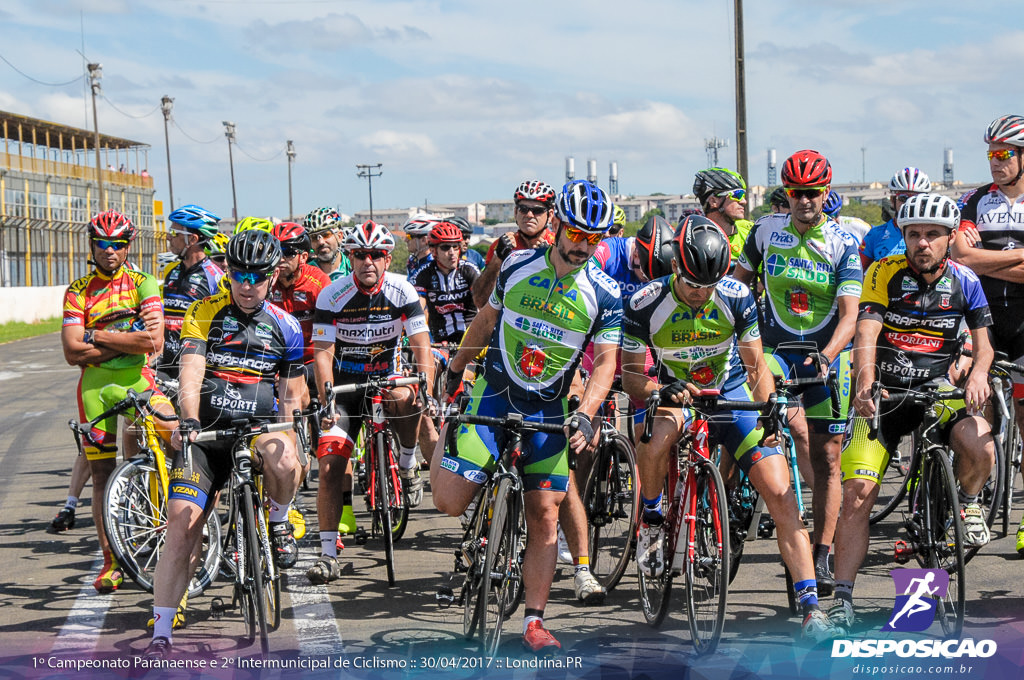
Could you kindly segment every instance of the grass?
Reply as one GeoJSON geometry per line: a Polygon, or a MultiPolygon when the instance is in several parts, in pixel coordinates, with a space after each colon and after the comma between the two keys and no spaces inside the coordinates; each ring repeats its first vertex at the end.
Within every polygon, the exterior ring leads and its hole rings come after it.
{"type": "Polygon", "coordinates": [[[32,323],[16,321],[0,324],[0,344],[12,341],[41,335],[56,332],[60,330],[62,321],[62,317],[54,317],[41,321],[32,323]]]}

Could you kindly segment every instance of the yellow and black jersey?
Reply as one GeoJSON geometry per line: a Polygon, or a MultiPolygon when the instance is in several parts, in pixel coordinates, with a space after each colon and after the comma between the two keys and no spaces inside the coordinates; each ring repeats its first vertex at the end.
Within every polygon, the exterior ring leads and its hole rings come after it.
{"type": "Polygon", "coordinates": [[[939,278],[929,284],[910,267],[905,255],[884,258],[870,266],[865,276],[865,283],[859,306],[859,319],[873,319],[881,322],[883,327],[878,339],[876,361],[881,382],[890,385],[916,384],[945,375],[952,360],[962,323],[972,330],[992,326],[991,313],[979,280],[972,270],[949,259],[939,278]]]}

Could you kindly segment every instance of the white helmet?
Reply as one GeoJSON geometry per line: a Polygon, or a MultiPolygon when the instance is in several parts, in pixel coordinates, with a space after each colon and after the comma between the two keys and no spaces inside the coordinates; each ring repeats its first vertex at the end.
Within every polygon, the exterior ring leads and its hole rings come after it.
{"type": "Polygon", "coordinates": [[[923,193],[931,190],[931,183],[928,175],[915,167],[906,167],[894,174],[889,183],[889,190],[893,192],[910,192],[923,193]]]}
{"type": "Polygon", "coordinates": [[[357,227],[352,228],[346,236],[343,245],[345,251],[358,250],[383,250],[391,253],[395,246],[395,241],[393,236],[386,226],[372,221],[368,221],[357,227]]]}
{"type": "Polygon", "coordinates": [[[954,200],[946,196],[939,194],[922,193],[912,196],[904,203],[899,212],[897,222],[902,232],[910,225],[925,224],[943,226],[952,232],[958,228],[960,223],[960,211],[954,200]]]}
{"type": "Polygon", "coordinates": [[[403,226],[402,230],[409,236],[425,236],[429,234],[433,227],[437,223],[437,219],[432,215],[424,213],[419,213],[409,218],[403,226]]]}

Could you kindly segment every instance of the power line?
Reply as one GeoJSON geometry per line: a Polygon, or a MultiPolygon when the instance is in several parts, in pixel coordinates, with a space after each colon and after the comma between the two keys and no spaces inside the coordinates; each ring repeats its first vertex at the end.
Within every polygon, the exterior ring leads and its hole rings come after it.
{"type": "Polygon", "coordinates": [[[280,157],[284,151],[283,149],[273,156],[265,159],[259,158],[254,157],[239,146],[236,141],[234,145],[241,152],[252,160],[259,162],[268,162],[276,159],[280,157]]]}
{"type": "Polygon", "coordinates": [[[104,95],[101,94],[100,97],[116,111],[129,118],[138,119],[149,117],[161,108],[159,103],[154,109],[143,115],[138,116],[127,113],[118,107],[108,98],[104,95]]]}
{"type": "Polygon", "coordinates": [[[30,76],[19,69],[6,58],[2,55],[0,55],[0,59],[13,69],[17,73],[29,80],[42,85],[53,87],[60,87],[70,85],[82,80],[85,76],[82,74],[71,80],[61,83],[50,83],[39,80],[30,76]]]}
{"type": "Polygon", "coordinates": [[[212,144],[220,139],[219,135],[213,139],[208,141],[204,141],[196,139],[190,135],[177,123],[176,119],[172,116],[170,119],[172,125],[177,129],[185,136],[192,141],[196,143],[203,144],[212,144]]]}

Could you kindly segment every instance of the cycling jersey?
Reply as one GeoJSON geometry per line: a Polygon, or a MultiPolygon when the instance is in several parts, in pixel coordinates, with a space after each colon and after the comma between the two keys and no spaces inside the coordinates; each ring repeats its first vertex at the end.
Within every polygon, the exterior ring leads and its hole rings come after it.
{"type": "Polygon", "coordinates": [[[605,273],[618,283],[623,299],[624,307],[631,296],[647,283],[638,277],[632,265],[632,255],[636,237],[612,237],[602,240],[595,252],[593,258],[605,273]]]}
{"type": "Polygon", "coordinates": [[[574,371],[588,342],[620,344],[622,308],[618,285],[591,260],[559,279],[550,260],[550,248],[514,251],[503,263],[488,304],[500,312],[500,317],[491,337],[484,364],[487,381],[497,392],[507,391],[515,399],[560,399],[568,393],[574,371]]]}
{"type": "Polygon", "coordinates": [[[860,306],[859,319],[870,319],[881,322],[883,326],[877,341],[876,358],[880,381],[888,385],[902,386],[913,385],[944,376],[953,360],[963,319],[971,330],[991,326],[992,318],[980,281],[972,270],[949,260],[941,276],[929,285],[910,267],[904,254],[884,259],[869,267],[860,306]]]}
{"type": "Polygon", "coordinates": [[[310,365],[313,361],[312,331],[314,311],[319,293],[331,283],[330,278],[317,267],[307,264],[301,264],[297,272],[295,280],[292,286],[285,288],[279,277],[270,293],[269,299],[294,317],[299,322],[302,332],[304,349],[303,362],[310,365]]]}
{"type": "Polygon", "coordinates": [[[486,263],[483,255],[479,251],[469,248],[463,252],[462,258],[482,271],[486,263]]]}
{"type": "Polygon", "coordinates": [[[327,275],[330,281],[332,282],[342,277],[352,273],[352,269],[350,260],[344,252],[342,252],[341,259],[338,267],[327,275]]]}
{"type": "Polygon", "coordinates": [[[418,259],[414,254],[410,255],[407,261],[406,268],[406,277],[409,281],[413,281],[419,273],[421,271],[429,264],[433,261],[433,256],[429,252],[426,256],[418,259]]]}
{"type": "Polygon", "coordinates": [[[471,287],[480,274],[479,270],[467,261],[460,261],[457,266],[447,274],[442,273],[436,262],[431,262],[411,281],[418,294],[426,300],[430,333],[434,342],[444,342],[459,343],[476,314],[477,309],[472,296],[471,287]]]}
{"type": "Polygon", "coordinates": [[[860,297],[862,278],[860,261],[853,238],[840,229],[832,219],[825,219],[802,235],[793,225],[789,215],[780,213],[762,217],[753,226],[738,264],[750,272],[763,267],[761,276],[766,292],[761,323],[764,344],[768,349],[790,341],[814,342],[821,349],[829,342],[838,322],[838,298],[844,296],[860,297]]]}
{"type": "MultiPolygon", "coordinates": [[[[549,229],[545,228],[540,237],[539,241],[534,246],[527,243],[522,233],[518,230],[511,232],[515,250],[539,248],[554,245],[554,233],[549,229]]],[[[494,256],[494,252],[501,237],[492,242],[485,257],[485,263],[489,265],[494,256]]]]}
{"type": "MultiPolygon", "coordinates": [[[[83,326],[85,330],[98,330],[128,332],[145,329],[139,315],[144,311],[160,311],[162,307],[158,282],[152,276],[124,265],[111,275],[104,274],[97,269],[71,283],[64,296],[62,326],[83,326]]],[[[122,354],[101,363],[101,367],[110,369],[131,368],[141,368],[146,362],[145,354],[122,354]]]]}
{"type": "Polygon", "coordinates": [[[281,381],[304,374],[302,360],[303,346],[301,329],[297,320],[278,306],[266,300],[253,314],[247,314],[233,304],[230,293],[221,293],[193,303],[186,312],[181,329],[181,356],[196,354],[204,356],[206,367],[200,399],[199,418],[205,428],[229,427],[231,419],[273,415],[277,410],[275,384],[279,375],[281,381]]]}
{"type": "Polygon", "coordinates": [[[734,221],[735,232],[729,237],[730,249],[734,268],[741,255],[747,239],[754,224],[751,220],[742,219],[734,221]]]}
{"type": "MultiPolygon", "coordinates": [[[[972,226],[979,230],[980,242],[976,247],[988,250],[1006,250],[1024,247],[1024,195],[1013,201],[1004,195],[996,183],[964,193],[959,202],[961,207],[961,229],[972,226]]],[[[980,279],[989,304],[996,310],[1006,307],[1020,309],[1024,299],[1024,283],[1012,282],[981,275],[980,279]]],[[[1000,326],[1005,321],[1017,324],[1019,318],[1003,319],[1001,314],[996,316],[996,325],[1000,326]]]]}
{"type": "Polygon", "coordinates": [[[873,262],[877,262],[885,257],[902,255],[906,249],[902,234],[899,228],[895,224],[892,219],[881,225],[875,226],[865,235],[859,248],[862,264],[865,268],[873,262]]]}
{"type": "Polygon", "coordinates": [[[375,293],[367,294],[360,290],[351,275],[335,280],[318,295],[313,324],[313,342],[335,342],[335,383],[340,384],[363,382],[367,376],[387,376],[397,372],[403,331],[411,336],[428,330],[415,288],[400,275],[386,271],[381,286],[375,293]]]}
{"type": "Polygon", "coordinates": [[[218,292],[220,282],[225,273],[209,258],[205,258],[186,270],[183,262],[173,263],[167,270],[164,278],[163,289],[164,330],[165,340],[164,348],[160,363],[160,369],[173,379],[178,376],[181,325],[186,311],[193,302],[218,292]]]}
{"type": "Polygon", "coordinates": [[[653,281],[632,297],[624,310],[622,347],[624,351],[639,352],[650,346],[657,370],[657,381],[664,385],[681,380],[692,383],[701,388],[731,390],[739,388],[746,381],[746,372],[738,354],[737,340],[743,342],[759,338],[756,305],[753,295],[747,286],[728,276],[720,280],[708,301],[700,309],[694,309],[678,298],[673,287],[676,276],[672,275],[653,281]]]}
{"type": "Polygon", "coordinates": [[[850,235],[858,246],[862,243],[865,236],[873,228],[865,221],[856,217],[842,215],[835,219],[840,229],[850,235]]]}

